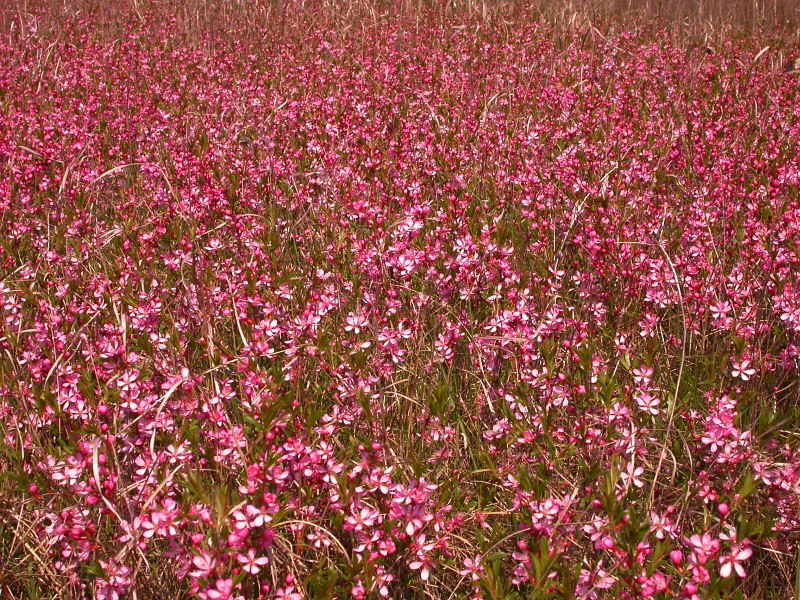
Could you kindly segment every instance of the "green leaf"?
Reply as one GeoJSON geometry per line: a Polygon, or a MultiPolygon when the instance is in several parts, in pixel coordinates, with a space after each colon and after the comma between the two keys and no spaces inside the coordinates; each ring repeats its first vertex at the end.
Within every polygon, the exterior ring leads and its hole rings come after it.
{"type": "Polygon", "coordinates": [[[738,492],[739,496],[743,499],[753,494],[757,487],[757,483],[752,472],[753,471],[747,471],[741,484],[738,492]]]}

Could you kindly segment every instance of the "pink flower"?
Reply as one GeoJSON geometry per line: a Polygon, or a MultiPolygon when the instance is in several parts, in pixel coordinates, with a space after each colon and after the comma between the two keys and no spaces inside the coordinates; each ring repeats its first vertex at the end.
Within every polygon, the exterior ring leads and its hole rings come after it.
{"type": "Polygon", "coordinates": [[[233,590],[233,579],[218,579],[215,583],[214,588],[206,590],[206,595],[209,600],[230,600],[233,590]]]}
{"type": "Polygon", "coordinates": [[[249,574],[254,575],[260,572],[262,566],[266,566],[269,562],[268,557],[257,557],[256,552],[252,547],[247,551],[247,555],[238,555],[237,559],[243,566],[243,570],[249,574]]]}
{"type": "Polygon", "coordinates": [[[721,556],[719,560],[721,565],[720,574],[723,578],[728,578],[735,572],[739,577],[743,578],[746,576],[746,572],[741,563],[745,561],[751,557],[753,553],[752,549],[742,544],[735,544],[732,548],[730,554],[721,556]]]}
{"type": "Polygon", "coordinates": [[[646,388],[646,387],[650,382],[652,378],[654,371],[652,367],[642,366],[633,369],[633,374],[634,382],[642,388],[646,388]]]}
{"type": "Polygon", "coordinates": [[[211,555],[206,552],[202,552],[193,558],[192,563],[197,569],[191,573],[192,576],[198,578],[205,578],[216,568],[216,560],[211,555]]]}
{"type": "Polygon", "coordinates": [[[700,567],[705,564],[708,560],[719,552],[720,544],[719,540],[714,538],[709,533],[705,533],[701,535],[693,535],[687,540],[693,549],[691,556],[692,561],[696,566],[700,567]]]}
{"type": "Polygon", "coordinates": [[[458,573],[464,577],[469,577],[474,581],[479,581],[483,570],[481,563],[482,556],[479,553],[474,560],[468,558],[464,559],[463,563],[465,568],[458,573]]]}
{"type": "Polygon", "coordinates": [[[432,563],[427,556],[422,556],[408,565],[413,570],[419,570],[421,578],[423,581],[427,582],[429,578],[432,565],[432,563]]]}
{"type": "Polygon", "coordinates": [[[415,544],[417,548],[416,553],[417,559],[409,564],[409,568],[420,571],[420,575],[423,581],[427,582],[430,576],[431,569],[433,563],[428,554],[434,549],[435,545],[434,543],[426,543],[426,536],[422,533],[415,544]]]}
{"type": "Polygon", "coordinates": [[[751,363],[751,360],[746,358],[741,360],[741,362],[734,361],[731,373],[733,377],[738,377],[747,382],[756,372],[754,368],[750,367],[751,363]]]}
{"type": "Polygon", "coordinates": [[[278,588],[275,592],[274,598],[277,600],[303,600],[303,595],[296,591],[295,590],[294,586],[289,585],[285,588],[278,588]]]}
{"type": "Polygon", "coordinates": [[[380,517],[380,512],[377,510],[370,507],[363,507],[360,511],[346,518],[345,523],[345,530],[361,531],[366,528],[370,527],[378,521],[380,517]]]}
{"type": "Polygon", "coordinates": [[[640,392],[635,397],[636,403],[642,411],[656,416],[660,413],[659,406],[661,400],[647,392],[640,392]]]}

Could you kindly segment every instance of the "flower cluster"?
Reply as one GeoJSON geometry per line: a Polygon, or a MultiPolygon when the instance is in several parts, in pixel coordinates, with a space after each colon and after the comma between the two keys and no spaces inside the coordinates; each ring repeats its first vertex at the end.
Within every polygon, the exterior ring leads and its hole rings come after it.
{"type": "MultiPolygon", "coordinates": [[[[760,49],[780,43],[762,33],[741,41],[721,35],[717,54],[695,53],[645,27],[559,32],[522,13],[478,23],[470,13],[419,8],[394,18],[354,6],[347,18],[313,0],[281,13],[274,3],[210,3],[182,21],[182,2],[139,1],[113,14],[41,0],[11,20],[0,42],[0,458],[3,534],[0,562],[11,572],[32,573],[59,598],[192,597],[204,599],[355,597],[542,597],[699,599],[758,588],[753,572],[797,551],[800,528],[800,442],[796,386],[800,355],[800,140],[799,79],[775,71],[760,49]]],[[[22,576],[3,584],[21,595],[28,587],[22,576]]]]}

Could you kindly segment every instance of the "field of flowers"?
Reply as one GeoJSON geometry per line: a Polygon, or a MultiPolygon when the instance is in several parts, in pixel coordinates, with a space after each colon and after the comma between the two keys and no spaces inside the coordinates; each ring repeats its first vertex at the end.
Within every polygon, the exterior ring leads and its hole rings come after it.
{"type": "Polygon", "coordinates": [[[363,4],[137,0],[129,3],[20,1],[3,4],[0,35],[0,597],[68,599],[447,598],[791,598],[800,585],[800,76],[784,66],[800,46],[776,30],[698,38],[669,34],[656,22],[557,27],[518,11],[494,15],[464,7],[363,4]]]}

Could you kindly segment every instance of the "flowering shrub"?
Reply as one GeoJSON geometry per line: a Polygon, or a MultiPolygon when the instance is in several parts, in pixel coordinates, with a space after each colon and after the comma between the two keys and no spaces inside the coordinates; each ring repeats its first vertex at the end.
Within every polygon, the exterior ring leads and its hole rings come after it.
{"type": "Polygon", "coordinates": [[[791,588],[800,529],[800,405],[796,391],[800,344],[800,79],[778,69],[779,38],[721,36],[716,54],[701,53],[645,28],[560,32],[530,19],[478,21],[466,13],[418,10],[393,16],[368,11],[347,17],[312,1],[282,14],[259,11],[264,23],[245,26],[234,10],[183,19],[179,2],[139,2],[117,13],[36,3],[6,18],[0,49],[0,400],[3,593],[21,596],[40,584],[60,598],[189,597],[204,599],[353,597],[598,598],[707,598],[791,588]]]}

